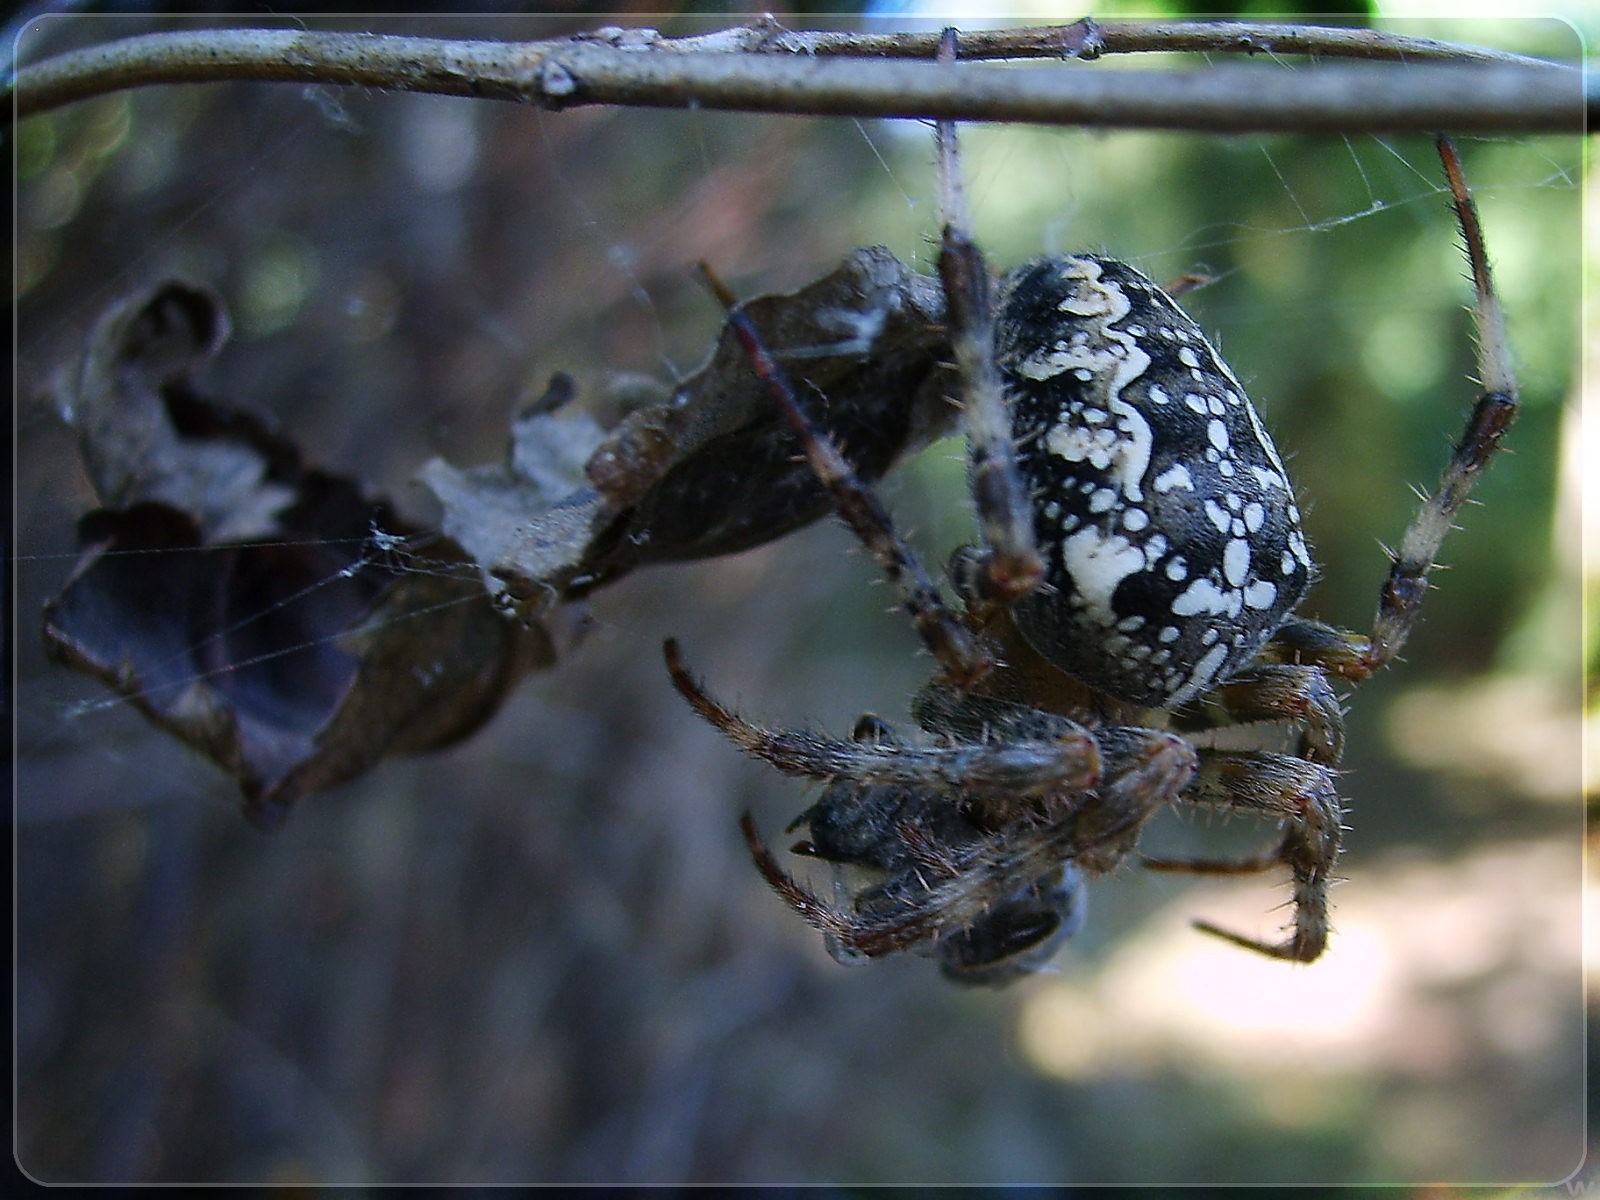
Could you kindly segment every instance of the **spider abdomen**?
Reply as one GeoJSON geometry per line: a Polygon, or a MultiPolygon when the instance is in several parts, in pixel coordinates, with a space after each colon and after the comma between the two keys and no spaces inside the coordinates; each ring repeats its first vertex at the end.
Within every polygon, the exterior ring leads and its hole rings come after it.
{"type": "Polygon", "coordinates": [[[1036,539],[1045,564],[1043,587],[1016,606],[1017,625],[1037,650],[1062,670],[1124,701],[1169,708],[1197,696],[1248,661],[1301,599],[1313,569],[1283,462],[1242,387],[1189,316],[1150,279],[1122,262],[1085,254],[1036,260],[1003,279],[996,323],[997,355],[1011,413],[1019,469],[1032,498],[1036,539]]]}

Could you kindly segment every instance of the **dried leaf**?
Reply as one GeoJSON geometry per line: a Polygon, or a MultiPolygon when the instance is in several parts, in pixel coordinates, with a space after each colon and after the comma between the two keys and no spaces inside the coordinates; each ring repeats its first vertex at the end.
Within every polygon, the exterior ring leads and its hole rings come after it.
{"type": "Polygon", "coordinates": [[[298,449],[254,416],[200,395],[191,379],[228,337],[221,301],[205,289],[170,282],[110,313],[93,335],[71,398],[71,414],[93,484],[104,505],[79,523],[85,557],[45,615],[46,648],[58,659],[103,680],[162,727],[208,756],[239,779],[248,818],[263,829],[279,826],[298,797],[356,776],[389,754],[438,748],[470,733],[492,714],[517,678],[534,666],[549,666],[573,625],[516,624],[495,611],[460,547],[437,534],[407,525],[353,481],[302,466],[298,449]]]}
{"type": "Polygon", "coordinates": [[[597,421],[586,413],[562,412],[574,395],[570,379],[557,375],[544,397],[514,419],[507,463],[461,470],[438,458],[424,465],[419,478],[442,502],[444,531],[483,566],[485,585],[506,607],[542,613],[563,597],[572,578],[582,572],[585,555],[604,514],[604,501],[585,480],[582,468],[606,436],[597,421]]]}
{"type": "MultiPolygon", "coordinates": [[[[44,619],[47,648],[62,661],[102,679],[157,723],[219,763],[239,780],[251,821],[273,829],[299,797],[357,775],[389,754],[436,748],[476,730],[528,668],[548,666],[581,630],[581,617],[560,605],[645,564],[728,554],[778,537],[825,514],[832,505],[731,330],[725,329],[707,363],[673,391],[616,378],[590,408],[623,415],[606,425],[577,406],[564,376],[514,421],[506,463],[462,470],[435,459],[421,473],[444,507],[444,534],[409,526],[353,481],[303,467],[298,448],[251,414],[201,395],[191,380],[225,343],[229,327],[220,299],[202,288],[170,282],[110,313],[92,337],[69,402],[84,461],[104,506],[81,521],[85,558],[44,619]]],[[[855,251],[838,269],[791,294],[758,298],[744,307],[822,426],[868,482],[947,431],[955,414],[943,393],[946,347],[938,286],[880,248],[855,251]]]]}
{"type": "MultiPolygon", "coordinates": [[[[726,326],[708,361],[660,402],[639,404],[631,380],[600,397],[601,408],[632,409],[606,434],[593,418],[565,411],[570,394],[561,385],[515,423],[507,465],[461,470],[435,459],[421,474],[446,509],[445,529],[472,552],[506,604],[536,612],[559,600],[580,596],[643,564],[704,558],[743,550],[786,534],[828,513],[832,504],[734,335],[726,326]],[[574,468],[580,447],[590,450],[580,475],[574,468]]],[[[956,414],[942,392],[948,348],[942,328],[942,299],[935,281],[917,275],[882,247],[857,250],[831,273],[790,294],[756,298],[744,307],[811,411],[869,483],[949,430],[956,414]]]]}

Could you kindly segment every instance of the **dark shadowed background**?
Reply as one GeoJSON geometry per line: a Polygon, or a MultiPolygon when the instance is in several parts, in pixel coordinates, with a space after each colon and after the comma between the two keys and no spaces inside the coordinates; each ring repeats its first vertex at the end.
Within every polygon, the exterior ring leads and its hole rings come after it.
{"type": "MultiPolygon", "coordinates": [[[[746,807],[775,841],[808,793],[740,756],[690,713],[669,686],[658,647],[670,633],[715,692],[762,721],[844,730],[868,708],[898,722],[930,664],[870,562],[834,522],[725,561],[641,571],[593,598],[591,635],[564,663],[529,680],[485,730],[453,751],[389,764],[305,804],[271,837],[244,824],[231,783],[94,684],[42,661],[36,616],[74,564],[73,522],[93,501],[51,383],[105,306],[171,275],[209,283],[233,308],[237,335],[208,378],[213,392],[267,412],[318,464],[361,477],[425,520],[435,515],[413,475],[434,454],[464,465],[499,458],[511,413],[557,372],[685,374],[707,352],[720,318],[691,270],[703,258],[743,295],[797,287],[869,243],[930,270],[938,220],[929,129],[911,124],[597,109],[549,115],[507,104],[284,84],[145,89],[36,117],[19,128],[17,577],[18,1161],[46,1181],[501,1182],[1476,1182],[1556,1180],[1582,1153],[1581,662],[1577,401],[1580,197],[1576,138],[1463,142],[1504,296],[1526,408],[1455,537],[1406,661],[1353,697],[1344,789],[1352,808],[1331,952],[1308,968],[1263,961],[1191,930],[1190,917],[1269,934],[1283,917],[1281,878],[1202,881],[1126,871],[1093,887],[1090,923],[1048,973],[1000,993],[955,990],[920,958],[841,969],[754,873],[735,824],[746,807]]],[[[1052,250],[1110,251],[1160,279],[1205,271],[1217,282],[1185,300],[1256,397],[1298,484],[1323,576],[1303,611],[1361,628],[1419,485],[1432,486],[1473,395],[1465,265],[1427,139],[1239,137],[976,127],[964,135],[977,234],[996,265],[1052,250]]],[[[935,568],[971,532],[959,443],[950,442],[888,480],[883,495],[935,568]]],[[[1558,56],[1577,50],[1565,26],[1533,21],[1398,29],[1558,56]]],[[[1269,841],[1270,830],[1173,818],[1152,827],[1146,846],[1176,856],[1269,841]]],[[[367,22],[365,29],[515,38],[560,33],[548,20],[367,22]]],[[[88,17],[38,24],[24,57],[152,27],[88,17]]]]}

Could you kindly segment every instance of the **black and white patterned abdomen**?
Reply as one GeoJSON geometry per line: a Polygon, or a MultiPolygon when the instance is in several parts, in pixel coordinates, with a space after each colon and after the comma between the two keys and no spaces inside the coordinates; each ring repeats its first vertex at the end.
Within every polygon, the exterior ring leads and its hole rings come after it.
{"type": "Polygon", "coordinates": [[[1084,682],[1127,701],[1160,708],[1179,705],[1220,682],[1250,659],[1301,599],[1313,569],[1282,460],[1243,389],[1189,317],[1149,278],[1119,261],[1086,255],[1037,260],[1009,273],[1002,282],[996,332],[997,353],[1011,409],[1019,466],[1033,501],[1036,537],[1045,563],[1044,587],[1016,606],[1016,621],[1026,637],[1051,662],[1084,682]]]}

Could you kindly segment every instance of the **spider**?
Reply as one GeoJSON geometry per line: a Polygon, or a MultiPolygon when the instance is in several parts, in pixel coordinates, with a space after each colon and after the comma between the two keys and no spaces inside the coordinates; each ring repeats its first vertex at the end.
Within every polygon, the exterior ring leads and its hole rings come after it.
{"type": "MultiPolygon", "coordinates": [[[[943,225],[939,266],[968,442],[969,478],[982,541],[955,551],[947,574],[962,606],[953,609],[780,370],[732,296],[705,271],[752,363],[844,519],[892,580],[939,669],[911,705],[924,737],[910,740],[868,713],[849,739],[757,726],[717,701],[686,671],[674,640],[664,646],[670,678],[694,710],[746,752],[790,775],[823,782],[821,797],[790,826],[807,828],[794,852],[866,874],[867,882],[820,897],[782,868],[745,813],[741,829],[760,874],[844,962],[918,948],[957,981],[1000,985],[1039,969],[1082,922],[1084,880],[1110,872],[1135,851],[1143,826],[1168,804],[1253,815],[1281,826],[1277,844],[1247,859],[1143,862],[1154,869],[1219,874],[1286,868],[1292,882],[1293,921],[1281,941],[1263,941],[1196,920],[1197,928],[1274,958],[1311,963],[1329,937],[1328,889],[1340,850],[1343,810],[1335,779],[1344,737],[1338,684],[1356,685],[1394,660],[1415,621],[1441,541],[1515,414],[1518,400],[1479,220],[1452,142],[1437,143],[1471,270],[1481,390],[1436,491],[1425,498],[1392,559],[1371,633],[1347,632],[1293,613],[1315,573],[1284,465],[1244,390],[1189,316],[1153,281],[1122,262],[1091,254],[1037,259],[992,282],[967,220],[953,123],[936,127],[943,225]],[[1287,748],[1218,749],[1203,734],[1229,724],[1288,733],[1287,748]]],[[[939,60],[956,58],[955,32],[945,32],[939,60]]]]}

